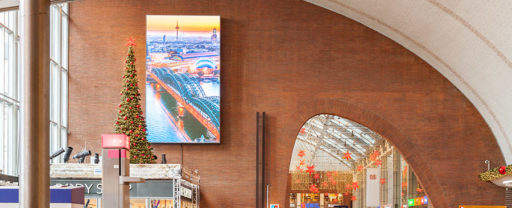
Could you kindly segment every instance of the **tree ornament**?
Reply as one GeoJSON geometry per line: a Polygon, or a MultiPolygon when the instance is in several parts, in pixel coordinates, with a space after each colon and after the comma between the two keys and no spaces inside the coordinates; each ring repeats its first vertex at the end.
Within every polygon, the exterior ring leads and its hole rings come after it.
{"type": "Polygon", "coordinates": [[[502,175],[505,175],[506,173],[506,166],[501,166],[498,171],[500,171],[498,172],[502,175]]]}

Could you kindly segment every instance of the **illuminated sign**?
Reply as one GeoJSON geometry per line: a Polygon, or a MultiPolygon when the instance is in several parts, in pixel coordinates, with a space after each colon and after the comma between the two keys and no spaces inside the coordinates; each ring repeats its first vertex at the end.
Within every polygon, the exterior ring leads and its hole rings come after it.
{"type": "Polygon", "coordinates": [[[118,149],[124,148],[125,149],[130,149],[130,140],[128,136],[124,134],[103,134],[101,135],[102,143],[102,147],[104,148],[111,149],[109,148],[118,149]]]}
{"type": "Polygon", "coordinates": [[[414,199],[409,199],[408,202],[408,206],[414,206],[415,204],[415,203],[414,199]]]}

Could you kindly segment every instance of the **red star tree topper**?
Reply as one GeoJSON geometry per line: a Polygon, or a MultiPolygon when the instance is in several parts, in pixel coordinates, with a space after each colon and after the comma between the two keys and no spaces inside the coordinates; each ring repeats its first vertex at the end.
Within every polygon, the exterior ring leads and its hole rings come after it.
{"type": "Polygon", "coordinates": [[[136,59],[134,55],[134,50],[135,42],[131,37],[127,42],[128,50],[128,54],[125,63],[125,68],[123,78],[123,87],[121,93],[121,102],[119,105],[119,110],[116,122],[115,121],[114,129],[115,133],[126,134],[130,139],[130,163],[152,163],[154,159],[152,149],[153,149],[147,139],[146,125],[140,103],[141,99],[138,84],[137,75],[135,67],[135,63],[136,59]]]}

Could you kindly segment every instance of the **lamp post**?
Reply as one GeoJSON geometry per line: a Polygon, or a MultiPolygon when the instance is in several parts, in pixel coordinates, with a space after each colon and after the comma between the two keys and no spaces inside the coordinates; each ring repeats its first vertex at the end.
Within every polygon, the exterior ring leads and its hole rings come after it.
{"type": "Polygon", "coordinates": [[[102,175],[103,205],[104,207],[121,208],[129,208],[129,183],[140,183],[144,182],[144,179],[140,178],[129,177],[129,155],[130,141],[128,136],[124,134],[104,134],[101,136],[102,142],[103,153],[102,168],[102,175]]]}

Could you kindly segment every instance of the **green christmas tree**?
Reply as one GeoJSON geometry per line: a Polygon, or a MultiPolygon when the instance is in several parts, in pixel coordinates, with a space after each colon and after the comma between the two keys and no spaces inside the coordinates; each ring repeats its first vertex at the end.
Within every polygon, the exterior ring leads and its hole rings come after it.
{"type": "Polygon", "coordinates": [[[152,163],[154,159],[151,146],[147,139],[146,125],[140,103],[140,94],[139,90],[136,69],[134,64],[136,60],[134,56],[134,48],[135,44],[134,40],[130,38],[128,41],[128,54],[125,63],[125,69],[123,77],[123,88],[121,92],[122,99],[119,108],[118,116],[114,127],[115,133],[126,134],[130,139],[130,162],[139,164],[144,163],[152,163]]]}

